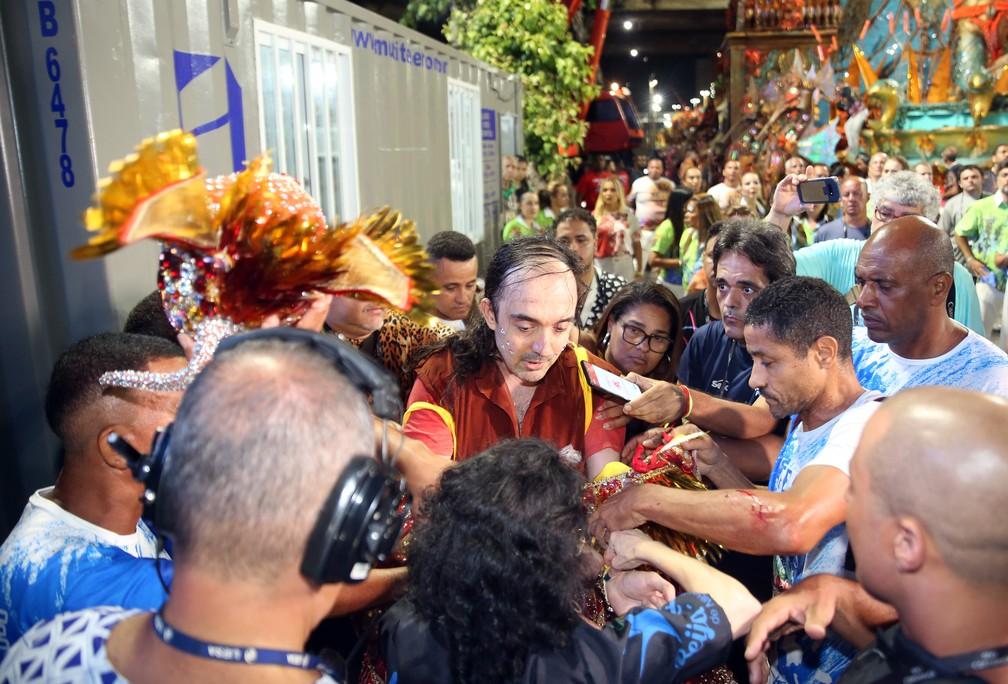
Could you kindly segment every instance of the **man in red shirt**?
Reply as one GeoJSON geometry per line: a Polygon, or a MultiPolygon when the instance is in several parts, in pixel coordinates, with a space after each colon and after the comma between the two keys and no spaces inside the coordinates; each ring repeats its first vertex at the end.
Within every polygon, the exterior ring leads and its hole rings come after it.
{"type": "Polygon", "coordinates": [[[570,465],[593,477],[609,462],[618,461],[625,434],[622,428],[607,430],[595,416],[600,400],[593,397],[581,367],[581,359],[614,371],[607,363],[570,344],[579,298],[577,273],[581,266],[574,255],[548,239],[536,237],[515,240],[502,246],[491,260],[486,277],[486,297],[478,303],[483,319],[477,327],[447,339],[420,361],[404,422],[404,433],[425,443],[434,453],[462,461],[508,438],[537,437],[554,444],[570,465]]]}

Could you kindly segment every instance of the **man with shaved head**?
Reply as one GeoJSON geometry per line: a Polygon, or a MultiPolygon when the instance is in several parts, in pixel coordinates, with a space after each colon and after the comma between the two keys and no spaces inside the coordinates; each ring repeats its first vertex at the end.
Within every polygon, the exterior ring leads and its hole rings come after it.
{"type": "Polygon", "coordinates": [[[958,389],[933,387],[908,390],[887,401],[866,424],[851,464],[847,527],[861,585],[834,577],[814,577],[770,601],[752,627],[747,647],[753,681],[764,681],[767,675],[762,655],[773,632],[803,627],[809,635],[820,639],[829,625],[847,635],[898,617],[899,623],[879,633],[875,647],[857,657],[842,682],[907,681],[908,675],[919,681],[940,677],[999,682],[1008,681],[1008,622],[1008,527],[991,520],[992,512],[1002,509],[1008,473],[1008,400],[958,389]],[[892,605],[896,614],[879,611],[880,600],[892,605]]]}
{"type": "Polygon", "coordinates": [[[946,303],[955,263],[951,246],[945,234],[936,224],[921,216],[910,215],[893,220],[872,233],[861,252],[855,271],[856,304],[865,325],[854,330],[853,357],[859,380],[864,387],[891,394],[904,388],[925,385],[948,385],[1008,396],[1008,356],[986,339],[949,318],[946,303]]]}
{"type": "MultiPolygon", "coordinates": [[[[871,216],[871,232],[876,231],[887,223],[903,216],[935,216],[938,212],[940,195],[934,186],[912,172],[897,172],[884,177],[876,183],[871,193],[875,208],[871,216]]],[[[853,291],[855,268],[865,241],[841,238],[814,244],[795,252],[797,274],[821,278],[848,297],[851,304],[857,294],[853,291]]],[[[979,333],[984,333],[979,302],[972,274],[961,264],[956,263],[952,271],[954,286],[947,302],[951,317],[979,333]]],[[[804,210],[797,194],[797,184],[805,179],[804,175],[791,175],[782,180],[775,190],[771,210],[766,220],[787,231],[793,216],[804,210]]]]}

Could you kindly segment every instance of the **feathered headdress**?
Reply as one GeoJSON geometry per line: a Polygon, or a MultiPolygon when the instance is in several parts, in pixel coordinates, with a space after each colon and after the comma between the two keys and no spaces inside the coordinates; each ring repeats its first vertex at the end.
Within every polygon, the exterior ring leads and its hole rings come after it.
{"type": "Polygon", "coordinates": [[[159,262],[158,285],[169,321],[179,331],[193,335],[195,343],[190,366],[173,375],[127,371],[106,374],[101,380],[104,385],[162,390],[184,388],[212,356],[220,339],[243,329],[259,326],[265,318],[276,315],[285,323],[295,323],[309,307],[311,292],[364,294],[406,311],[431,291],[430,268],[413,223],[386,208],[347,224],[329,228],[318,204],[289,176],[270,172],[271,161],[265,155],[250,162],[242,172],[208,179],[197,161],[195,136],[174,130],[143,141],[134,154],[109,166],[110,177],[100,181],[93,205],[84,212],[85,227],[95,235],[71,254],[77,259],[101,256],[142,239],[157,239],[163,243],[159,262]]]}

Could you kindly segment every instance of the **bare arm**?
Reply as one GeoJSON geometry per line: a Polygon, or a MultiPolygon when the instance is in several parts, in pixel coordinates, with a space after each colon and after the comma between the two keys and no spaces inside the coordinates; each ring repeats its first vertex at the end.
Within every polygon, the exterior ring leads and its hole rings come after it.
{"type": "Polygon", "coordinates": [[[830,575],[815,575],[805,579],[766,603],[752,625],[744,654],[749,662],[750,681],[766,681],[767,671],[763,655],[769,648],[771,642],[784,635],[802,629],[813,639],[824,639],[828,627],[858,648],[864,648],[872,642],[874,628],[897,621],[898,616],[894,608],[871,597],[858,582],[830,575]]]}
{"type": "Polygon", "coordinates": [[[733,639],[746,633],[760,609],[760,604],[740,582],[702,562],[675,551],[637,531],[616,532],[611,539],[605,558],[617,569],[631,568],[643,563],[653,566],[674,580],[687,591],[708,594],[725,611],[732,629],[733,639]]]}
{"type": "MultiPolygon", "coordinates": [[[[741,439],[751,439],[768,434],[775,428],[776,422],[764,400],[759,399],[751,405],[713,397],[700,391],[689,389],[689,395],[694,403],[688,417],[691,422],[708,431],[741,439]]],[[[689,410],[684,394],[678,385],[630,373],[626,378],[643,389],[643,394],[632,401],[622,405],[609,403],[599,414],[609,426],[617,427],[627,424],[633,417],[655,425],[676,422],[689,410]]]]}
{"type": "Polygon", "coordinates": [[[407,578],[407,567],[372,569],[365,580],[356,584],[341,584],[329,616],[342,616],[395,600],[405,592],[407,578]]]}
{"type": "Polygon", "coordinates": [[[981,277],[987,274],[989,270],[985,264],[975,257],[968,240],[964,235],[956,235],[955,238],[957,243],[965,258],[967,267],[975,277],[981,277]]]}
{"type": "Polygon", "coordinates": [[[733,465],[746,477],[753,482],[766,482],[769,478],[774,463],[783,443],[783,437],[772,433],[767,434],[753,439],[739,439],[717,435],[714,438],[718,445],[733,465]]]}
{"type": "Polygon", "coordinates": [[[649,520],[675,530],[705,538],[734,550],[757,555],[786,555],[808,553],[828,530],[844,521],[846,513],[845,495],[848,479],[844,472],[829,466],[811,466],[802,470],[792,487],[783,493],[756,489],[734,489],[711,491],[688,491],[647,484],[630,488],[606,501],[591,517],[592,534],[603,540],[608,532],[637,527],[649,520]]]}

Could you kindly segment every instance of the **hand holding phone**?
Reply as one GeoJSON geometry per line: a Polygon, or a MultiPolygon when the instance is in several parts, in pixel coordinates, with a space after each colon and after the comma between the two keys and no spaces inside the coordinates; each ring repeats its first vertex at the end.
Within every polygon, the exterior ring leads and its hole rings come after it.
{"type": "Polygon", "coordinates": [[[834,203],[840,201],[840,189],[837,177],[826,177],[803,181],[798,184],[798,193],[800,200],[803,204],[817,204],[834,203]]]}
{"type": "Polygon", "coordinates": [[[638,386],[623,377],[608,371],[587,361],[582,361],[582,366],[589,383],[596,390],[622,401],[630,401],[641,395],[642,391],[638,386]]]}

